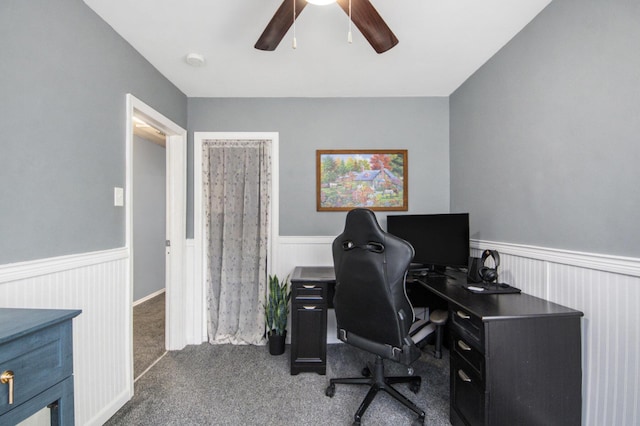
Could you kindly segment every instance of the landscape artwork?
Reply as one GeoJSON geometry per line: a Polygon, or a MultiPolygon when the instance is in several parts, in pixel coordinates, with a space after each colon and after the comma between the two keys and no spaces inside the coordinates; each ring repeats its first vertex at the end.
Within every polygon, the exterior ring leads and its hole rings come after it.
{"type": "Polygon", "coordinates": [[[359,207],[382,211],[408,211],[408,201],[407,176],[408,172],[407,155],[407,150],[317,150],[316,155],[317,188],[317,211],[344,211],[359,207]]]}

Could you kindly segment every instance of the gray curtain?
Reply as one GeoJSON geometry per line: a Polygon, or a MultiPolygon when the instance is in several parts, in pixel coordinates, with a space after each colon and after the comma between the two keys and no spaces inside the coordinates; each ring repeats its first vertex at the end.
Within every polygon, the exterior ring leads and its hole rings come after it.
{"type": "Polygon", "coordinates": [[[210,140],[203,143],[203,185],[205,205],[205,237],[208,243],[207,268],[208,335],[210,343],[264,344],[264,312],[262,304],[265,298],[267,284],[267,250],[268,242],[271,168],[271,141],[225,140],[210,140]]]}

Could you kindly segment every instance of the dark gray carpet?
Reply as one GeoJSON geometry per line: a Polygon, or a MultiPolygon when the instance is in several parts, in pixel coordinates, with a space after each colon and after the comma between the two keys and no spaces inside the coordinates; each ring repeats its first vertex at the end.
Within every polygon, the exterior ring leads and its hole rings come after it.
{"type": "Polygon", "coordinates": [[[133,308],[133,334],[134,368],[134,378],[136,378],[165,353],[165,292],[155,297],[138,305],[133,308]]]}
{"type": "MultiPolygon", "coordinates": [[[[270,356],[266,346],[204,345],[190,346],[180,351],[170,352],[148,371],[135,385],[135,396],[105,424],[112,425],[350,425],[354,414],[368,390],[366,386],[337,385],[335,396],[329,399],[324,393],[330,377],[358,376],[366,362],[374,360],[362,351],[344,344],[328,345],[327,376],[311,373],[302,373],[293,377],[289,371],[289,346],[284,355],[270,356]]],[[[426,425],[449,425],[449,399],[448,352],[439,360],[434,359],[426,350],[421,359],[414,363],[415,374],[423,376],[423,383],[419,394],[412,394],[406,384],[395,385],[397,389],[426,411],[426,425]]],[[[416,416],[385,393],[380,392],[363,417],[362,425],[410,425],[416,416]]],[[[388,362],[387,374],[406,375],[406,367],[388,362]]]]}

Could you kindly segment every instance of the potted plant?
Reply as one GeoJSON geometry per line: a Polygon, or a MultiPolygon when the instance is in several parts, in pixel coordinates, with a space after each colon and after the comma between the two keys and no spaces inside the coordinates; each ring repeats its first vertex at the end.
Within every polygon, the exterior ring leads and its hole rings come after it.
{"type": "Polygon", "coordinates": [[[289,303],[291,295],[288,282],[288,277],[281,282],[276,275],[269,275],[269,288],[266,302],[264,305],[265,315],[270,354],[277,355],[284,353],[285,347],[286,329],[289,310],[289,303]]]}

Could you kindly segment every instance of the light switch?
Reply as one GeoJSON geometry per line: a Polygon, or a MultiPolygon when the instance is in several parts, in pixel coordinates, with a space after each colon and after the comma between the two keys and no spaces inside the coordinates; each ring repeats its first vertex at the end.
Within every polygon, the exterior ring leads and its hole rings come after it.
{"type": "Polygon", "coordinates": [[[123,188],[119,187],[114,187],[114,206],[124,206],[124,192],[123,188]]]}

